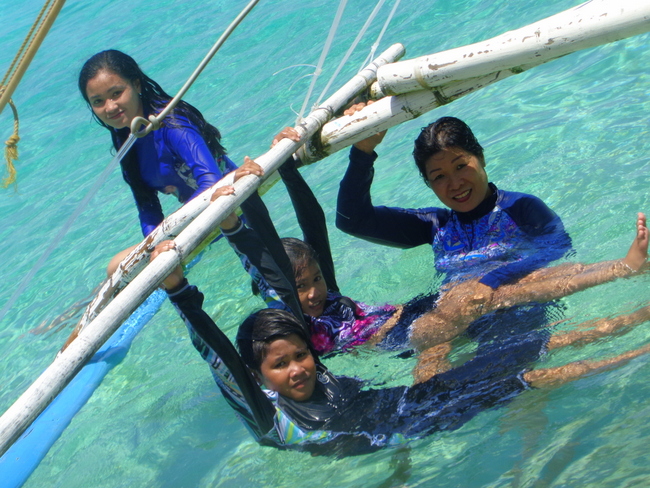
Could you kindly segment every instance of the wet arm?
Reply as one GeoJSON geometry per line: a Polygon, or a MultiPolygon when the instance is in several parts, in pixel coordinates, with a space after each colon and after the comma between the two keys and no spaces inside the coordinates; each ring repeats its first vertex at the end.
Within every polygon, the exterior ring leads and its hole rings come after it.
{"type": "Polygon", "coordinates": [[[258,439],[265,435],[274,428],[275,408],[256,382],[232,344],[209,316],[202,310],[203,295],[196,287],[189,285],[185,281],[177,289],[168,291],[170,299],[186,323],[194,345],[202,356],[210,365],[218,385],[230,405],[245,422],[258,439]]]}
{"type": "Polygon", "coordinates": [[[335,269],[331,252],[326,222],[325,213],[311,189],[299,172],[294,158],[290,157],[279,169],[279,173],[286,187],[305,241],[312,246],[318,255],[320,267],[329,290],[339,292],[335,276],[335,269]]]}
{"type": "Polygon", "coordinates": [[[375,152],[372,156],[354,147],[350,150],[350,163],[340,186],[337,204],[336,226],[344,232],[363,239],[385,245],[403,248],[408,248],[432,242],[433,231],[437,226],[435,220],[434,212],[421,213],[405,209],[373,206],[370,193],[370,189],[374,175],[374,162],[377,156],[375,152]]]}

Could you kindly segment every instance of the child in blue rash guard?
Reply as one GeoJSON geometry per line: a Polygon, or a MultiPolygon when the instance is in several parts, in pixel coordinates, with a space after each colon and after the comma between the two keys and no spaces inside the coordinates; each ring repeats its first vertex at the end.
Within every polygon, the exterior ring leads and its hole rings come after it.
{"type": "MultiPolygon", "coordinates": [[[[156,193],[174,194],[182,204],[201,193],[238,167],[226,156],[225,150],[220,143],[220,132],[207,122],[199,111],[182,100],[162,122],[161,128],[136,141],[121,163],[123,177],[131,188],[135,199],[142,231],[146,237],[165,219],[156,193]]],[[[144,74],[135,61],[128,55],[116,50],[108,50],[96,54],[86,61],[80,73],[78,83],[81,94],[91,109],[95,120],[110,132],[114,148],[118,150],[128,137],[132,120],[137,116],[146,117],[159,113],[172,98],[153,80],[144,74]]]]}
{"type": "MultiPolygon", "coordinates": [[[[554,368],[531,370],[521,367],[522,363],[537,360],[540,348],[536,336],[516,338],[521,343],[513,355],[486,354],[444,373],[430,377],[415,385],[380,389],[368,388],[361,380],[332,374],[318,359],[303,325],[291,314],[283,310],[265,309],[250,316],[240,326],[237,336],[238,353],[224,334],[202,309],[203,295],[183,278],[182,271],[178,267],[164,282],[171,300],[186,323],[193,344],[210,367],[214,378],[224,397],[256,440],[263,445],[337,456],[357,455],[396,445],[440,431],[457,429],[482,410],[504,404],[526,389],[558,385],[578,378],[588,373],[617,365],[650,350],[650,346],[609,359],[597,361],[583,361],[554,368]]],[[[650,319],[650,307],[645,307],[632,314],[618,317],[616,326],[596,326],[601,335],[620,333],[625,328],[650,319]]],[[[581,331],[583,338],[566,341],[564,345],[595,340],[596,335],[581,331]]],[[[174,248],[174,242],[168,241],[158,246],[151,257],[174,248]]]]}

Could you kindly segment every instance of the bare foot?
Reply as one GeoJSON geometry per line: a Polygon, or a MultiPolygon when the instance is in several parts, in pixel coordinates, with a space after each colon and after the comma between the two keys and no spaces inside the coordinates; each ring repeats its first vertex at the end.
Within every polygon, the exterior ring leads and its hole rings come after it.
{"type": "Polygon", "coordinates": [[[634,271],[640,270],[646,262],[648,253],[649,233],[646,223],[646,216],[642,213],[638,213],[637,220],[637,234],[626,256],[623,261],[624,264],[634,271]]]}

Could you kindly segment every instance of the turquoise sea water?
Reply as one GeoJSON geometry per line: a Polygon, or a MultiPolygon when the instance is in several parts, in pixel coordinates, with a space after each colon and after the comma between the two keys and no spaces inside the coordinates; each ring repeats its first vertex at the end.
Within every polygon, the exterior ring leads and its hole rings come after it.
{"type": "MultiPolygon", "coordinates": [[[[537,194],[562,216],[577,250],[576,259],[588,262],[622,256],[633,236],[633,223],[637,210],[649,213],[648,60],[650,37],[645,35],[568,56],[501,82],[390,131],[380,149],[373,195],[376,203],[406,206],[438,205],[434,196],[420,182],[410,156],[411,144],[420,127],[443,114],[466,119],[485,147],[490,179],[504,188],[537,194]]],[[[109,375],[42,462],[25,486],[93,487],[294,486],[381,486],[392,475],[391,451],[340,460],[263,448],[255,444],[224,402],[170,305],[166,304],[135,341],[128,356],[109,375]]],[[[94,124],[76,89],[76,78],[83,61],[99,50],[116,47],[129,53],[169,92],[175,93],[245,1],[186,2],[125,0],[68,1],[14,97],[20,111],[21,134],[18,188],[0,194],[0,237],[4,256],[0,302],[3,306],[110,159],[107,133],[94,124]]],[[[641,357],[622,367],[548,391],[530,391],[505,408],[484,412],[457,431],[432,436],[412,444],[407,486],[587,486],[610,487],[650,485],[649,357],[641,357]]],[[[299,2],[262,1],[234,34],[186,97],[222,130],[226,147],[235,161],[265,152],[272,135],[295,119],[289,107],[299,108],[309,82],[307,67],[275,72],[296,64],[316,62],[334,14],[333,1],[317,0],[299,2]]],[[[56,317],[100,283],[109,256],[141,238],[131,194],[116,170],[106,182],[10,312],[0,321],[0,410],[5,411],[51,361],[71,329],[36,334],[29,332],[56,317]]],[[[430,249],[399,251],[345,237],[333,227],[336,191],[347,161],[345,151],[304,170],[327,211],[340,282],[345,294],[369,302],[400,302],[435,285],[430,249]]],[[[576,5],[576,1],[403,1],[379,51],[396,41],[405,44],[409,58],[485,39],[576,5]]],[[[260,304],[249,296],[249,282],[228,247],[219,242],[192,273],[192,281],[207,293],[207,310],[231,336],[240,318],[260,304]]],[[[570,322],[559,327],[635,308],[649,299],[648,277],[638,277],[590,290],[564,300],[570,322]]],[[[374,351],[335,360],[333,369],[382,382],[407,384],[412,363],[374,351]]],[[[29,0],[19,3],[2,1],[0,70],[4,72],[42,4],[29,0]]],[[[548,356],[543,365],[611,355],[646,344],[650,337],[646,323],[625,336],[548,356]]],[[[324,71],[332,72],[372,9],[368,2],[352,0],[324,71]]],[[[282,235],[298,235],[282,190],[274,187],[265,197],[282,235]]],[[[381,26],[379,21],[340,77],[341,84],[360,66],[381,26]]],[[[0,117],[0,137],[7,139],[13,125],[8,108],[0,117]]],[[[169,212],[176,207],[171,198],[164,201],[169,212]]]]}

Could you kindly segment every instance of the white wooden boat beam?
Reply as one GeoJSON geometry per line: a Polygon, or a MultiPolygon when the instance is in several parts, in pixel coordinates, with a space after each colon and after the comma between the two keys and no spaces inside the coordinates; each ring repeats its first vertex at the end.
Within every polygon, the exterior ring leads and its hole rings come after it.
{"type": "Polygon", "coordinates": [[[486,41],[428,56],[386,65],[378,70],[378,81],[371,86],[370,97],[379,100],[353,115],[341,117],[326,124],[320,134],[303,146],[298,153],[305,165],[314,162],[368,137],[425,113],[493,83],[570,53],[650,31],[650,0],[592,0],[564,12],[486,41]]]}
{"type": "Polygon", "coordinates": [[[383,95],[395,95],[440,86],[453,81],[464,80],[504,70],[521,71],[577,51],[616,41],[647,32],[650,28],[650,2],[646,0],[593,0],[516,30],[510,31],[488,40],[439,53],[387,65],[378,70],[375,92],[379,98],[383,95]]]}

